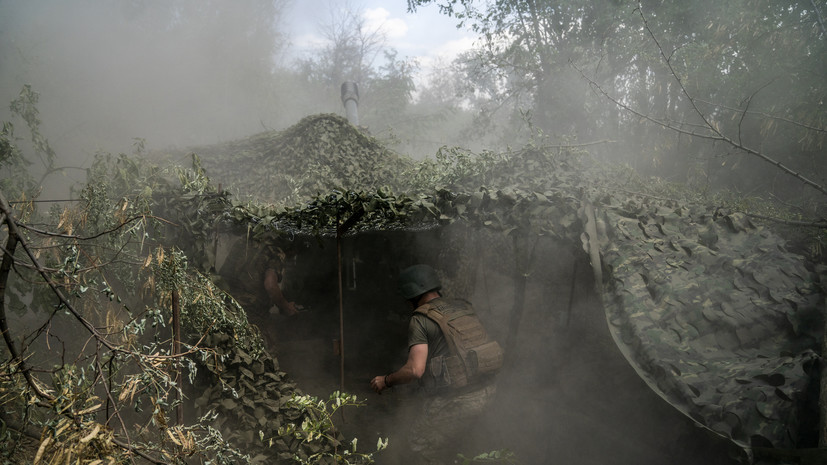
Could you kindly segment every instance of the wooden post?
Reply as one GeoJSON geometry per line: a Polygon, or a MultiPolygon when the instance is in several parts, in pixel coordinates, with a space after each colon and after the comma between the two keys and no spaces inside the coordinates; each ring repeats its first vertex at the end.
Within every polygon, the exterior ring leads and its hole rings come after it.
{"type": "Polygon", "coordinates": [[[566,314],[566,320],[565,324],[566,328],[569,328],[571,323],[572,315],[573,300],[574,298],[577,280],[577,271],[578,261],[577,257],[575,257],[572,271],[570,281],[570,289],[566,314]]]}
{"type": "Polygon", "coordinates": [[[516,350],[518,333],[524,306],[528,267],[528,251],[526,234],[519,231],[514,231],[515,235],[513,240],[514,242],[515,266],[514,275],[514,302],[506,345],[506,357],[513,357],[516,350]]]}
{"type": "Polygon", "coordinates": [[[587,198],[582,205],[586,219],[585,227],[588,238],[588,250],[594,277],[596,290],[598,294],[602,294],[603,279],[602,278],[602,267],[599,248],[599,239],[596,226],[595,208],[587,198]]]}
{"type": "Polygon", "coordinates": [[[343,283],[342,260],[342,243],[341,234],[337,231],[336,241],[337,245],[338,293],[339,297],[339,333],[338,348],[340,364],[340,392],[344,392],[345,388],[344,353],[344,322],[343,299],[343,283]]]}
{"type": "MultiPolygon", "coordinates": [[[[337,225],[336,236],[338,280],[339,306],[339,339],[338,343],[340,362],[340,386],[341,392],[345,392],[344,345],[344,321],[343,298],[343,275],[342,252],[342,239],[345,233],[358,222],[365,212],[363,208],[359,207],[349,218],[342,223],[341,218],[341,211],[337,212],[337,225]]],[[[342,415],[344,420],[344,409],[341,409],[342,415]]]]}
{"type": "Polygon", "coordinates": [[[827,447],[827,362],[824,361],[827,356],[827,298],[825,298],[825,308],[823,312],[825,316],[821,348],[820,369],[821,369],[819,403],[820,418],[819,433],[819,447],[823,449],[827,447]]]}
{"type": "MultiPolygon", "coordinates": [[[[176,288],[172,292],[173,333],[172,355],[177,356],[180,352],[180,301],[179,294],[176,288]]],[[[176,365],[175,372],[175,382],[177,388],[175,398],[179,402],[176,408],[177,422],[178,426],[184,424],[183,406],[181,396],[181,377],[180,366],[176,365]]]]}

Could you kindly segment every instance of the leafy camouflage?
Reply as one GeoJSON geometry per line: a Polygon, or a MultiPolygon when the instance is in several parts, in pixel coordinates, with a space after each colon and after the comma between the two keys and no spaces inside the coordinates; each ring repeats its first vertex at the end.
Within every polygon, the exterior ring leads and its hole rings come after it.
{"type": "Polygon", "coordinates": [[[823,323],[823,296],[818,286],[818,277],[806,267],[803,258],[785,250],[781,239],[764,228],[754,226],[746,215],[704,208],[693,208],[629,198],[621,200],[607,197],[599,212],[605,234],[600,238],[603,264],[606,274],[603,297],[610,327],[619,347],[647,383],[668,402],[704,426],[742,445],[794,448],[799,437],[797,416],[807,397],[823,323]]]}
{"type": "Polygon", "coordinates": [[[824,309],[823,281],[802,256],[786,251],[784,239],[764,226],[754,224],[746,214],[719,206],[727,203],[680,192],[655,192],[660,183],[640,183],[633,174],[619,170],[607,172],[577,151],[532,145],[511,152],[472,154],[461,149],[442,149],[435,158],[418,164],[398,158],[336,117],[324,116],[307,118],[275,139],[272,133],[197,151],[205,167],[218,169],[223,179],[254,177],[248,185],[275,189],[270,181],[259,179],[262,162],[294,190],[250,191],[260,202],[233,203],[206,223],[230,225],[254,236],[301,232],[309,234],[333,234],[346,219],[357,218],[349,232],[429,227],[456,222],[500,232],[502,240],[541,234],[599,253],[602,266],[602,293],[609,327],[620,350],[650,387],[673,406],[703,426],[747,448],[751,446],[796,447],[809,387],[815,378],[824,309]],[[232,177],[212,157],[236,159],[232,177]],[[584,205],[594,205],[597,221],[592,230],[584,205]],[[311,165],[334,177],[306,176],[311,165]],[[285,162],[299,152],[307,164],[285,162]]]}
{"type": "MultiPolygon", "coordinates": [[[[267,352],[244,351],[229,333],[215,332],[208,336],[204,342],[207,347],[213,348],[214,356],[204,359],[203,364],[209,374],[209,384],[194,394],[194,402],[198,415],[210,417],[212,427],[225,431],[225,437],[248,454],[250,464],[294,463],[318,453],[330,453],[349,446],[341,432],[331,425],[325,435],[308,437],[308,433],[300,429],[290,434],[282,434],[282,430],[292,425],[301,425],[315,416],[293,402],[294,396],[303,395],[297,385],[279,368],[277,360],[267,352]]],[[[372,462],[353,453],[350,461],[341,463],[359,464],[372,462]]]]}
{"type": "MultiPolygon", "coordinates": [[[[214,145],[191,148],[187,151],[198,155],[214,183],[218,184],[241,200],[250,200],[260,203],[275,203],[286,205],[304,201],[306,197],[335,190],[375,190],[391,184],[400,172],[412,166],[410,160],[400,157],[382,146],[373,138],[357,130],[342,117],[330,114],[308,116],[284,131],[267,131],[245,138],[214,145]]],[[[176,158],[182,154],[174,152],[166,155],[176,158]]]]}

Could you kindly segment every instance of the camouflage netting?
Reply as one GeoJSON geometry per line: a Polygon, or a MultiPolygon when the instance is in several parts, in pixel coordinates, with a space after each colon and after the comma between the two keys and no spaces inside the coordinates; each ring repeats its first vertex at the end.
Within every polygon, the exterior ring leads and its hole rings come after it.
{"type": "Polygon", "coordinates": [[[246,138],[215,145],[190,148],[189,152],[195,153],[215,184],[219,184],[240,199],[250,199],[265,203],[292,204],[308,196],[338,190],[373,190],[392,185],[400,172],[413,164],[380,145],[375,139],[357,130],[344,118],[331,114],[309,116],[284,131],[268,131],[246,138]]]}
{"type": "MultiPolygon", "coordinates": [[[[278,361],[266,352],[257,355],[240,347],[230,335],[218,332],[212,334],[202,342],[207,346],[213,348],[215,356],[205,361],[204,367],[211,375],[211,384],[194,395],[194,403],[199,417],[211,411],[217,413],[211,425],[225,432],[225,437],[251,457],[251,463],[295,463],[294,457],[306,460],[312,455],[322,452],[332,452],[344,442],[341,433],[336,430],[327,431],[328,436],[306,441],[300,435],[288,434],[277,436],[278,432],[289,424],[301,424],[309,413],[304,412],[289,402],[293,396],[302,394],[294,382],[289,379],[286,373],[279,370],[278,361]]],[[[354,457],[353,463],[359,463],[358,458],[354,457]]]]}
{"type": "Polygon", "coordinates": [[[753,225],[745,215],[628,199],[609,201],[600,207],[606,232],[600,243],[606,271],[603,297],[610,327],[619,347],[647,383],[673,406],[708,428],[744,446],[795,448],[800,438],[800,417],[815,394],[810,383],[817,375],[815,364],[823,326],[823,297],[816,274],[805,266],[803,258],[785,250],[784,241],[764,228],[753,225]]]}
{"type": "MultiPolygon", "coordinates": [[[[745,215],[692,203],[623,193],[631,179],[585,165],[586,156],[575,152],[534,146],[504,154],[481,154],[475,159],[457,150],[447,164],[418,165],[400,158],[334,115],[311,116],[281,133],[265,133],[243,140],[195,149],[213,182],[263,203],[279,203],[281,207],[237,204],[198,224],[229,222],[255,236],[269,236],[285,230],[314,234],[335,232],[340,220],[358,218],[351,231],[408,228],[457,222],[499,233],[494,235],[507,242],[516,235],[547,235],[576,246],[588,223],[577,211],[590,197],[598,211],[598,240],[603,266],[602,292],[609,326],[619,349],[652,389],[698,423],[746,448],[752,446],[797,447],[802,433],[807,403],[818,399],[811,386],[817,379],[816,363],[824,312],[823,280],[801,256],[786,250],[784,238],[751,223],[745,215]],[[409,195],[395,193],[408,188],[409,195]]],[[[279,388],[273,385],[262,391],[257,383],[277,382],[247,366],[233,379],[248,382],[257,394],[279,388]]],[[[266,396],[243,409],[251,426],[262,420],[258,413],[276,407],[266,396]]],[[[220,401],[231,412],[234,405],[215,389],[202,400],[211,406],[220,401]]]]}

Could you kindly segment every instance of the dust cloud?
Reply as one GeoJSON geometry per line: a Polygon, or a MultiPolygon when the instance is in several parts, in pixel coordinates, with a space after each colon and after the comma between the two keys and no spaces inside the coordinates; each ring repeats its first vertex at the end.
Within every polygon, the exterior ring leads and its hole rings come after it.
{"type": "MultiPolygon", "coordinates": [[[[41,96],[38,105],[43,132],[61,159],[59,166],[87,167],[96,151],[132,153],[136,138],[145,141],[146,149],[214,143],[292,124],[304,115],[325,110],[308,104],[300,106],[296,92],[285,92],[275,68],[289,39],[280,32],[287,1],[259,2],[142,1],[106,2],[87,0],[69,2],[12,0],[0,2],[0,101],[8,102],[0,107],[0,120],[11,121],[8,104],[27,83],[41,96]]],[[[15,121],[17,136],[28,138],[22,120],[15,121]]],[[[83,174],[69,170],[67,174],[81,181],[83,174]]]]}
{"type": "MultiPolygon", "coordinates": [[[[270,59],[277,60],[289,41],[278,32],[285,3],[274,2],[265,16],[252,2],[50,1],[6,0],[0,3],[0,101],[10,102],[27,82],[41,95],[40,116],[64,166],[86,167],[95,151],[131,152],[134,138],[146,139],[148,148],[210,144],[292,124],[303,115],[340,110],[338,101],[320,105],[282,87],[270,59]],[[233,10],[216,16],[221,7],[233,10]],[[191,9],[185,17],[179,8],[191,9]]],[[[456,448],[469,456],[501,448],[514,451],[521,463],[654,464],[730,463],[722,446],[710,439],[648,389],[613,347],[586,260],[573,246],[544,240],[537,246],[527,284],[524,310],[520,320],[511,320],[515,292],[513,262],[508,243],[484,249],[478,266],[474,267],[474,294],[468,296],[493,335],[504,344],[512,330],[517,336],[499,380],[497,401],[456,448]]],[[[401,386],[380,397],[368,389],[369,376],[392,371],[404,363],[406,310],[394,292],[397,271],[414,262],[430,262],[439,267],[439,237],[432,231],[356,236],[347,240],[346,263],[349,275],[345,292],[344,387],[367,401],[366,406],[347,414],[343,429],[369,446],[379,437],[391,436],[391,449],[379,456],[380,464],[403,464],[405,431],[417,409],[418,395],[413,386],[401,386]]],[[[294,319],[273,319],[274,349],[284,368],[310,393],[323,396],[339,387],[338,363],[332,349],[339,337],[334,244],[310,242],[299,253],[297,281],[289,283],[295,301],[307,304],[307,311],[294,319]]],[[[10,119],[5,105],[0,118],[10,119]]]]}
{"type": "Polygon", "coordinates": [[[453,448],[467,457],[498,450],[511,450],[520,464],[568,463],[591,464],[735,464],[724,441],[707,434],[655,394],[638,376],[618,351],[610,334],[587,258],[570,244],[541,237],[533,247],[521,318],[513,318],[516,286],[512,242],[499,234],[478,230],[458,233],[458,228],[437,228],[429,230],[363,233],[343,238],[343,328],[344,372],[333,349],[339,335],[333,241],[303,249],[295,263],[299,283],[315,283],[313,288],[296,288],[295,300],[311,302],[310,311],[274,322],[270,330],[278,334],[273,344],[282,366],[308,392],[323,398],[340,387],[366,401],[364,406],[344,412],[342,427],[348,437],[356,437],[369,448],[380,438],[390,438],[389,448],[377,456],[378,464],[405,465],[408,429],[417,416],[423,397],[415,384],[397,386],[376,396],[367,383],[373,376],[394,371],[406,362],[406,330],[411,308],[396,294],[396,277],[401,269],[415,262],[432,263],[445,273],[444,295],[470,299],[492,337],[505,346],[512,331],[516,334],[497,382],[497,397],[480,420],[466,429],[466,433],[453,448]],[[451,234],[471,235],[469,242],[480,245],[477,256],[458,265],[450,249],[451,234]],[[468,296],[456,289],[471,290],[468,296]]]}

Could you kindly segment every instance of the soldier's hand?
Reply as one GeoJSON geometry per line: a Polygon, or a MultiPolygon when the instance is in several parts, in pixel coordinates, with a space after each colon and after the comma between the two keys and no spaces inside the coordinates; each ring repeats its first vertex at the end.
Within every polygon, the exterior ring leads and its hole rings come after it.
{"type": "Polygon", "coordinates": [[[376,376],[371,380],[370,385],[373,390],[378,394],[380,394],[387,387],[385,383],[385,376],[376,376]]]}
{"type": "Polygon", "coordinates": [[[285,312],[288,316],[292,316],[296,315],[300,312],[299,311],[296,304],[293,302],[288,302],[287,306],[286,307],[285,312]]]}

